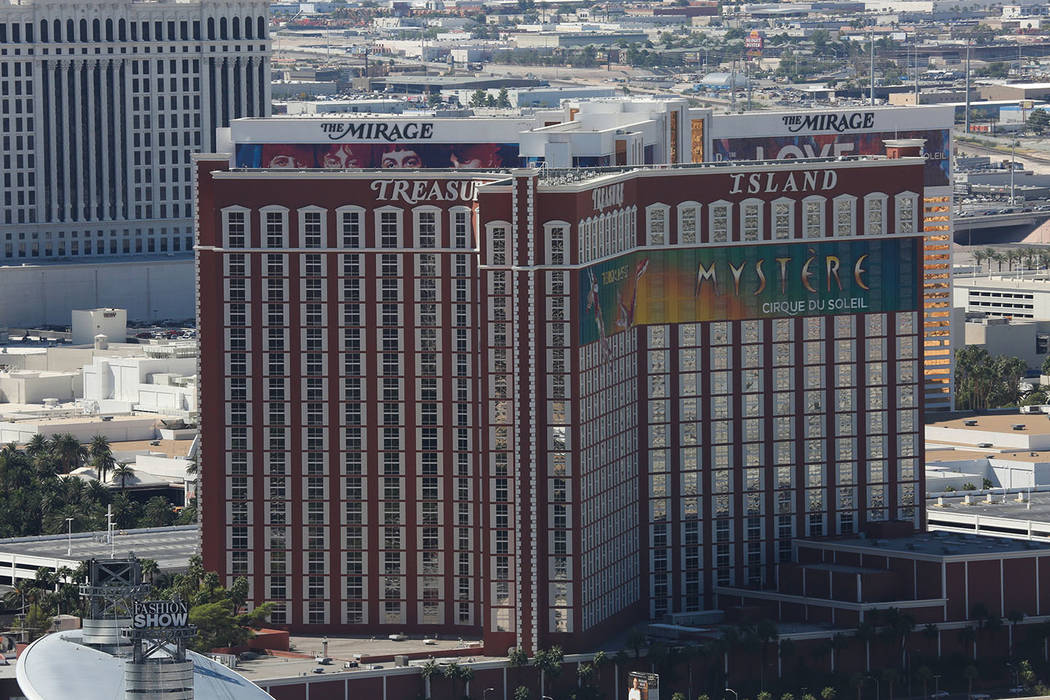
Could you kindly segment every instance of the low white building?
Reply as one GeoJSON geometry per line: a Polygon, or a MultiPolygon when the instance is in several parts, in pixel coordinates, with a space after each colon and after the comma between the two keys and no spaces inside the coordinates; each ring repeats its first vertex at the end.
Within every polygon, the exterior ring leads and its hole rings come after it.
{"type": "Polygon", "coordinates": [[[97,335],[105,335],[109,342],[125,342],[127,338],[127,310],[122,308],[95,308],[97,309],[73,310],[71,314],[71,339],[73,345],[91,345],[97,335]]]}
{"type": "Polygon", "coordinates": [[[953,280],[953,306],[963,308],[968,312],[982,312],[990,316],[1009,317],[1016,319],[1050,320],[1050,279],[1036,279],[1017,276],[979,276],[975,277],[955,276],[953,280]]]}
{"type": "Polygon", "coordinates": [[[196,344],[191,342],[144,346],[145,357],[116,357],[98,356],[83,368],[83,405],[102,413],[129,413],[133,411],[156,413],[172,416],[188,416],[196,413],[196,344]]]}

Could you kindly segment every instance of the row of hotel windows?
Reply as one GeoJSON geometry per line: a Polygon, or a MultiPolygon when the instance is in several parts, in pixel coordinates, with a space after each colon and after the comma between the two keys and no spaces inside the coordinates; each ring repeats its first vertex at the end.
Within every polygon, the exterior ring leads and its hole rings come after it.
{"type": "MultiPolygon", "coordinates": [[[[335,209],[337,247],[350,248],[443,248],[469,249],[472,242],[470,226],[472,213],[470,207],[453,207],[448,212],[449,243],[442,234],[443,210],[432,206],[421,206],[411,209],[414,225],[412,246],[403,239],[403,209],[396,207],[384,207],[373,210],[375,232],[370,235],[366,230],[365,221],[366,210],[356,206],[346,206],[335,209]],[[374,245],[368,246],[369,239],[374,239],[374,245]]],[[[272,248],[329,248],[327,231],[329,219],[327,209],[313,206],[298,209],[298,241],[289,237],[288,224],[289,209],[278,206],[269,206],[259,209],[262,227],[259,247],[272,248]]],[[[252,247],[249,222],[250,210],[242,207],[227,207],[222,210],[223,247],[232,249],[252,247]]]]}
{"type": "MultiPolygon", "coordinates": [[[[858,197],[851,195],[840,195],[831,199],[831,226],[828,226],[828,198],[816,194],[799,200],[780,198],[769,202],[759,199],[746,199],[737,204],[721,200],[707,204],[706,228],[702,227],[704,205],[692,201],[679,203],[675,208],[677,218],[676,235],[672,237],[671,206],[659,203],[646,206],[646,245],[659,246],[673,244],[685,245],[805,238],[844,237],[860,235],[911,234],[919,232],[919,194],[905,192],[893,196],[895,226],[891,231],[887,209],[889,196],[878,192],[865,195],[860,201],[862,207],[858,213],[858,197]],[[796,233],[796,207],[801,204],[801,236],[796,233]],[[767,206],[771,234],[766,235],[767,206]],[[739,216],[739,226],[734,226],[733,215],[739,216]]],[[[579,225],[579,262],[584,262],[620,252],[636,245],[634,208],[582,220],[579,225]]],[[[556,265],[554,252],[564,245],[552,241],[547,263],[556,265]]],[[[546,240],[561,226],[561,221],[548,224],[546,240]]]]}
{"type": "Polygon", "coordinates": [[[194,237],[176,232],[170,235],[163,230],[158,232],[125,231],[118,235],[116,231],[98,232],[75,232],[68,233],[34,232],[4,232],[3,257],[12,258],[60,257],[86,255],[119,255],[140,253],[192,251],[194,237]]]}
{"type": "MultiPolygon", "coordinates": [[[[108,41],[138,41],[162,41],[238,40],[243,39],[267,39],[267,24],[265,16],[243,17],[235,16],[231,18],[220,17],[217,24],[214,17],[208,18],[203,35],[201,21],[129,21],[122,18],[115,21],[109,17],[104,21],[97,18],[90,22],[83,18],[76,22],[72,19],[50,21],[42,18],[39,23],[39,41],[79,43],[108,41]]],[[[35,43],[34,23],[0,23],[0,43],[35,43]]]]}

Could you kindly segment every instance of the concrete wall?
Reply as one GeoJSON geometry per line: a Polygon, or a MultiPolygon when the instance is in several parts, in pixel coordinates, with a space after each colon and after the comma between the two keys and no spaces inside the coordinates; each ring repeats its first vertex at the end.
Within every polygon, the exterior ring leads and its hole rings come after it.
{"type": "Polygon", "coordinates": [[[51,264],[31,266],[0,266],[0,326],[21,327],[42,324],[69,324],[73,309],[110,306],[126,308],[128,320],[186,319],[195,317],[194,288],[194,267],[192,257],[160,260],[51,264]]]}
{"type": "Polygon", "coordinates": [[[969,322],[965,324],[965,344],[982,346],[993,356],[1003,355],[1022,359],[1029,369],[1040,369],[1048,353],[1039,353],[1036,340],[1038,335],[1046,335],[1050,330],[1045,322],[1022,322],[1015,321],[1007,323],[998,319],[992,319],[992,323],[969,322]]]}
{"type": "Polygon", "coordinates": [[[0,444],[11,442],[23,444],[39,433],[49,437],[55,434],[70,433],[82,443],[88,443],[95,434],[102,434],[112,442],[125,441],[150,440],[155,438],[157,433],[156,429],[157,419],[153,417],[107,421],[87,418],[81,423],[62,422],[58,423],[27,421],[0,421],[0,444]]]}
{"type": "Polygon", "coordinates": [[[46,398],[54,398],[63,401],[72,401],[75,397],[79,378],[74,376],[73,373],[67,374],[40,376],[37,372],[27,371],[18,371],[6,374],[0,374],[0,402],[25,404],[32,403],[40,403],[46,398]]]}

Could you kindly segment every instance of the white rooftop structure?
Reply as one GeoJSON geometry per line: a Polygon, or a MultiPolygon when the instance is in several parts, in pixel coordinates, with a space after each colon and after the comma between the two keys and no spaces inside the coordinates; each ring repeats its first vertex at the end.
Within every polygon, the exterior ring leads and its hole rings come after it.
{"type": "MultiPolygon", "coordinates": [[[[50,634],[40,638],[26,648],[18,659],[16,675],[19,686],[29,700],[108,700],[125,697],[125,675],[127,659],[81,643],[83,632],[78,629],[50,634]]],[[[187,659],[193,663],[193,689],[195,698],[222,698],[228,700],[266,700],[272,696],[234,671],[198,653],[187,651],[187,659]]]]}

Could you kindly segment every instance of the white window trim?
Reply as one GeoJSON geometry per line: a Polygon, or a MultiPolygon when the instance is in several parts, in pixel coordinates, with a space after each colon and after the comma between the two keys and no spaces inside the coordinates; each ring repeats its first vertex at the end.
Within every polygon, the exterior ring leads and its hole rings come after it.
{"type": "Polygon", "coordinates": [[[757,205],[759,210],[758,213],[758,228],[756,241],[760,241],[764,240],[764,226],[765,212],[764,208],[765,202],[757,198],[750,198],[742,200],[739,204],[740,218],[739,240],[742,242],[754,242],[745,240],[744,234],[745,208],[750,205],[757,205]]]}
{"type": "Polygon", "coordinates": [[[497,228],[501,228],[505,229],[504,250],[506,257],[505,263],[501,266],[509,266],[512,259],[511,252],[511,223],[499,220],[485,223],[486,245],[486,260],[489,265],[494,265],[493,260],[494,249],[492,244],[493,238],[493,231],[497,228]]]}
{"type": "Polygon", "coordinates": [[[338,247],[352,249],[357,249],[365,247],[364,243],[365,231],[365,209],[358,206],[349,205],[340,207],[335,210],[336,218],[336,224],[338,239],[337,243],[338,247]],[[357,247],[345,246],[345,235],[343,229],[343,215],[348,213],[357,213],[359,223],[358,242],[357,247]]]}
{"type": "Polygon", "coordinates": [[[281,214],[283,231],[282,234],[282,245],[277,248],[288,248],[288,232],[289,208],[277,205],[269,205],[259,209],[260,233],[260,247],[267,248],[275,248],[269,244],[269,238],[267,230],[267,215],[271,213],[277,213],[281,214]]]}
{"type": "Polygon", "coordinates": [[[442,248],[442,224],[441,209],[432,205],[423,205],[412,208],[413,222],[413,245],[417,248],[422,248],[420,237],[421,215],[425,213],[431,213],[434,215],[435,237],[433,249],[442,248]]]}
{"type": "Polygon", "coordinates": [[[227,248],[234,248],[229,243],[229,215],[232,213],[239,213],[244,214],[244,244],[235,249],[248,248],[251,246],[251,210],[245,207],[235,205],[222,208],[221,213],[222,239],[222,247],[227,248]]]}
{"type": "Polygon", "coordinates": [[[864,234],[869,236],[868,223],[868,216],[869,206],[872,201],[878,201],[881,205],[882,227],[882,236],[888,232],[887,205],[888,195],[876,192],[865,195],[864,198],[863,217],[864,223],[864,234]]]}
{"type": "Polygon", "coordinates": [[[460,250],[470,250],[472,246],[471,234],[473,229],[471,218],[473,214],[473,210],[469,207],[465,206],[454,206],[449,209],[449,223],[450,243],[451,247],[460,250]],[[466,214],[466,235],[465,246],[462,248],[456,245],[455,220],[455,216],[460,213],[466,214]]]}
{"type": "Polygon", "coordinates": [[[669,223],[670,206],[662,203],[655,203],[645,207],[646,223],[646,235],[645,246],[658,245],[667,245],[668,243],[670,230],[669,223]],[[664,224],[663,241],[659,243],[653,243],[651,238],[652,234],[651,230],[652,226],[652,213],[658,210],[662,211],[664,224]]]}
{"type": "Polygon", "coordinates": [[[916,192],[906,191],[895,195],[894,226],[894,233],[914,234],[919,232],[920,212],[919,196],[916,192]],[[900,212],[902,203],[911,199],[913,215],[912,219],[913,229],[910,231],[900,231],[900,212]]]}
{"type": "Polygon", "coordinates": [[[810,195],[802,199],[802,218],[803,234],[804,238],[824,238],[827,234],[827,198],[821,195],[810,195]],[[818,202],[821,204],[820,211],[820,235],[815,237],[808,236],[808,228],[806,219],[808,204],[813,202],[818,202]]]}
{"type": "Polygon", "coordinates": [[[403,240],[403,208],[392,206],[385,206],[373,210],[374,216],[374,226],[375,248],[385,248],[391,250],[398,249],[398,245],[391,247],[384,246],[382,240],[382,232],[381,223],[383,214],[392,212],[396,214],[398,234],[399,241],[403,240]]]}
{"type": "Polygon", "coordinates": [[[733,214],[733,206],[731,202],[724,200],[717,200],[708,204],[708,242],[712,243],[719,242],[723,242],[727,243],[733,240],[733,226],[732,222],[733,214]],[[715,228],[713,222],[716,213],[721,207],[725,207],[726,213],[726,241],[714,241],[715,228]]]}
{"type": "Polygon", "coordinates": [[[795,238],[795,210],[796,200],[788,197],[781,197],[774,200],[770,203],[771,231],[774,240],[790,240],[795,238]],[[787,236],[783,238],[777,238],[776,215],[776,209],[778,204],[784,204],[785,202],[788,206],[788,219],[787,236]]]}
{"type": "Polygon", "coordinates": [[[314,205],[310,205],[298,209],[299,241],[299,247],[304,248],[328,248],[327,235],[327,209],[314,205]],[[305,225],[306,215],[310,213],[316,213],[320,214],[320,234],[321,242],[319,246],[307,246],[306,241],[305,225]]]}
{"type": "Polygon", "coordinates": [[[686,211],[690,209],[694,210],[695,223],[696,229],[694,233],[694,241],[688,244],[698,244],[701,240],[702,222],[701,218],[702,214],[702,205],[698,202],[691,200],[680,202],[677,206],[677,240],[680,245],[686,244],[683,240],[683,216],[686,211]]]}
{"type": "Polygon", "coordinates": [[[543,227],[544,233],[544,244],[546,255],[546,263],[551,265],[555,264],[552,257],[552,233],[554,229],[559,228],[563,229],[562,244],[562,250],[563,260],[562,265],[567,265],[570,261],[570,238],[571,226],[568,221],[557,220],[553,220],[544,223],[543,227]]]}
{"type": "Polygon", "coordinates": [[[851,206],[850,228],[848,236],[857,236],[856,196],[847,194],[841,194],[833,198],[833,204],[832,208],[833,212],[833,236],[839,236],[838,227],[838,208],[840,203],[848,201],[851,206]]]}

